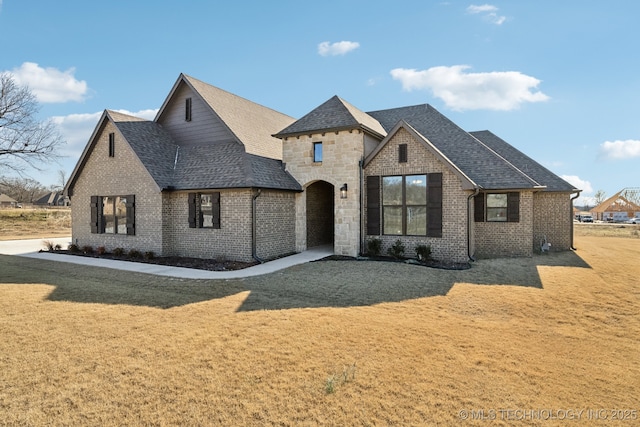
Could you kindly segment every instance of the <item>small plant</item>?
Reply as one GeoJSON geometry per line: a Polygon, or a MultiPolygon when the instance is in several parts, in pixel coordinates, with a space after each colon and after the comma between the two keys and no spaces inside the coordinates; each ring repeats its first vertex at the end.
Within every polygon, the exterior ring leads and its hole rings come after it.
{"type": "Polygon", "coordinates": [[[367,253],[372,256],[379,256],[382,250],[382,240],[378,238],[372,238],[368,240],[367,241],[367,253]]]}
{"type": "Polygon", "coordinates": [[[142,257],[142,253],[138,250],[135,249],[131,249],[128,253],[128,255],[130,258],[137,259],[142,257]]]}
{"type": "Polygon", "coordinates": [[[82,247],[82,252],[85,254],[93,254],[94,252],[94,251],[93,247],[89,245],[86,245],[82,247]]]}
{"type": "Polygon", "coordinates": [[[430,246],[428,245],[418,245],[415,247],[415,251],[417,255],[419,261],[423,262],[431,259],[431,257],[432,251],[430,246]]]}
{"type": "Polygon", "coordinates": [[[76,244],[70,244],[68,247],[68,251],[72,253],[79,253],[80,251],[80,249],[78,245],[76,244]]]}
{"type": "Polygon", "coordinates": [[[106,252],[106,248],[103,246],[99,246],[98,248],[97,246],[96,253],[99,255],[104,255],[106,252]]]}
{"type": "Polygon", "coordinates": [[[151,260],[155,258],[155,253],[152,251],[146,251],[144,254],[144,258],[147,260],[151,260]]]}
{"type": "Polygon", "coordinates": [[[43,243],[47,251],[52,252],[55,250],[55,245],[52,241],[46,240],[48,241],[44,241],[43,243]]]}
{"type": "Polygon", "coordinates": [[[404,256],[405,250],[405,246],[399,238],[389,249],[388,247],[387,253],[394,258],[399,259],[403,258],[404,256]]]}
{"type": "Polygon", "coordinates": [[[56,251],[60,251],[62,248],[61,244],[57,244],[54,246],[54,250],[56,251]]]}
{"type": "Polygon", "coordinates": [[[333,394],[335,391],[337,386],[345,384],[355,380],[356,365],[355,363],[352,365],[344,367],[342,373],[336,373],[329,376],[325,382],[325,394],[333,394]]]}
{"type": "Polygon", "coordinates": [[[113,250],[113,253],[114,255],[119,257],[124,255],[124,249],[118,247],[113,250]]]}

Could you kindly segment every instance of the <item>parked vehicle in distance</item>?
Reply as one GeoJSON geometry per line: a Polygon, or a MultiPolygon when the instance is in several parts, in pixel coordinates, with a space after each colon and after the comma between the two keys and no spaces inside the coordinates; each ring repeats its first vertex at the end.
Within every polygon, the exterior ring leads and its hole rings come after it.
{"type": "Polygon", "coordinates": [[[638,217],[634,217],[636,218],[632,218],[626,221],[626,223],[631,224],[640,224],[640,218],[638,217]]]}
{"type": "Polygon", "coordinates": [[[593,219],[592,215],[579,215],[578,220],[581,222],[586,222],[593,223],[593,219]]]}

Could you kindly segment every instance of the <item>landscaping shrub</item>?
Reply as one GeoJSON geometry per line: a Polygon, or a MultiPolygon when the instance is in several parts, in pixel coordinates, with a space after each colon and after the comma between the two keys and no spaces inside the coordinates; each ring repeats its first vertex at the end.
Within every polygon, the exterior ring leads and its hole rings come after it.
{"type": "Polygon", "coordinates": [[[382,240],[378,238],[372,238],[367,241],[367,253],[372,256],[379,256],[382,250],[382,240]]]}
{"type": "Polygon", "coordinates": [[[142,257],[142,253],[138,250],[135,249],[131,249],[128,253],[128,255],[130,258],[137,259],[142,257]]]}
{"type": "Polygon", "coordinates": [[[76,244],[70,244],[68,247],[69,252],[74,253],[79,253],[80,251],[80,249],[78,245],[76,244]]]}
{"type": "Polygon", "coordinates": [[[417,245],[415,248],[416,255],[417,253],[418,260],[423,262],[431,259],[431,257],[432,251],[430,246],[428,245],[417,245]]]}
{"type": "Polygon", "coordinates": [[[96,250],[97,254],[100,255],[104,255],[106,252],[106,248],[103,246],[99,246],[96,250]]]}
{"type": "Polygon", "coordinates": [[[51,241],[48,240],[43,242],[47,251],[52,252],[55,250],[55,244],[51,241]]]}
{"type": "Polygon", "coordinates": [[[387,253],[394,258],[399,259],[403,258],[404,256],[405,250],[405,246],[402,241],[399,238],[389,249],[388,247],[387,253]]]}
{"type": "Polygon", "coordinates": [[[124,249],[122,248],[115,248],[113,251],[113,253],[114,255],[119,257],[124,255],[124,249]]]}
{"type": "Polygon", "coordinates": [[[82,247],[82,252],[86,254],[93,254],[94,252],[94,251],[93,247],[89,245],[86,245],[82,247]]]}
{"type": "Polygon", "coordinates": [[[155,253],[152,251],[148,251],[144,253],[144,257],[146,260],[150,260],[155,258],[155,253]]]}

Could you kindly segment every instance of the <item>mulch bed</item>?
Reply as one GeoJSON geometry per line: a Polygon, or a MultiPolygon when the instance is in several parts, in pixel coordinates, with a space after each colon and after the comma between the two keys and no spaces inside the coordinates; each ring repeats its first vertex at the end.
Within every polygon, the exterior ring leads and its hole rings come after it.
{"type": "MultiPolygon", "coordinates": [[[[187,257],[167,256],[147,258],[143,257],[131,257],[127,255],[118,256],[111,253],[98,254],[94,253],[74,252],[67,250],[55,250],[54,253],[87,257],[144,263],[169,266],[180,267],[212,271],[223,271],[238,270],[250,267],[258,264],[258,262],[245,262],[195,258],[187,257]]],[[[44,250],[40,252],[50,252],[44,250]]]]}
{"type": "Polygon", "coordinates": [[[335,255],[331,255],[318,261],[327,261],[331,260],[340,261],[375,261],[388,262],[403,263],[447,270],[465,270],[471,268],[471,264],[468,261],[463,263],[443,260],[435,260],[431,259],[423,261],[412,259],[396,258],[385,256],[366,256],[354,257],[335,255]]]}

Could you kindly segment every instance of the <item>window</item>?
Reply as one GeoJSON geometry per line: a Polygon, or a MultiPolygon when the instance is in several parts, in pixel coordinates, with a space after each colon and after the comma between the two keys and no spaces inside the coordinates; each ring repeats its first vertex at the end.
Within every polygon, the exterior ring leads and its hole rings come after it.
{"type": "Polygon", "coordinates": [[[426,174],[401,176],[367,176],[366,183],[366,205],[367,235],[402,235],[415,236],[442,237],[442,173],[430,173],[426,174]]]}
{"type": "Polygon", "coordinates": [[[113,133],[109,133],[109,138],[108,142],[109,146],[109,157],[115,157],[115,134],[113,133]]]}
{"type": "Polygon", "coordinates": [[[427,235],[427,175],[409,175],[407,176],[393,176],[383,177],[382,182],[383,214],[383,234],[390,235],[427,235]]]}
{"type": "Polygon", "coordinates": [[[99,234],[118,234],[135,235],[135,196],[130,195],[126,196],[91,196],[91,232],[99,234]]]}
{"type": "Polygon", "coordinates": [[[189,228],[209,228],[220,229],[220,192],[213,192],[211,193],[189,193],[188,199],[189,203],[189,228]]]}
{"type": "Polygon", "coordinates": [[[475,197],[474,206],[474,218],[476,222],[519,222],[519,192],[509,192],[507,193],[482,193],[475,197]]]}
{"type": "Polygon", "coordinates": [[[323,151],[322,142],[314,142],[313,145],[313,154],[314,162],[322,162],[323,160],[323,151]]]}
{"type": "Polygon", "coordinates": [[[399,159],[399,163],[406,163],[408,160],[408,151],[407,144],[399,144],[398,149],[399,159]]]}
{"type": "Polygon", "coordinates": [[[185,121],[190,122],[192,119],[192,98],[186,98],[185,103],[185,121]]]}

